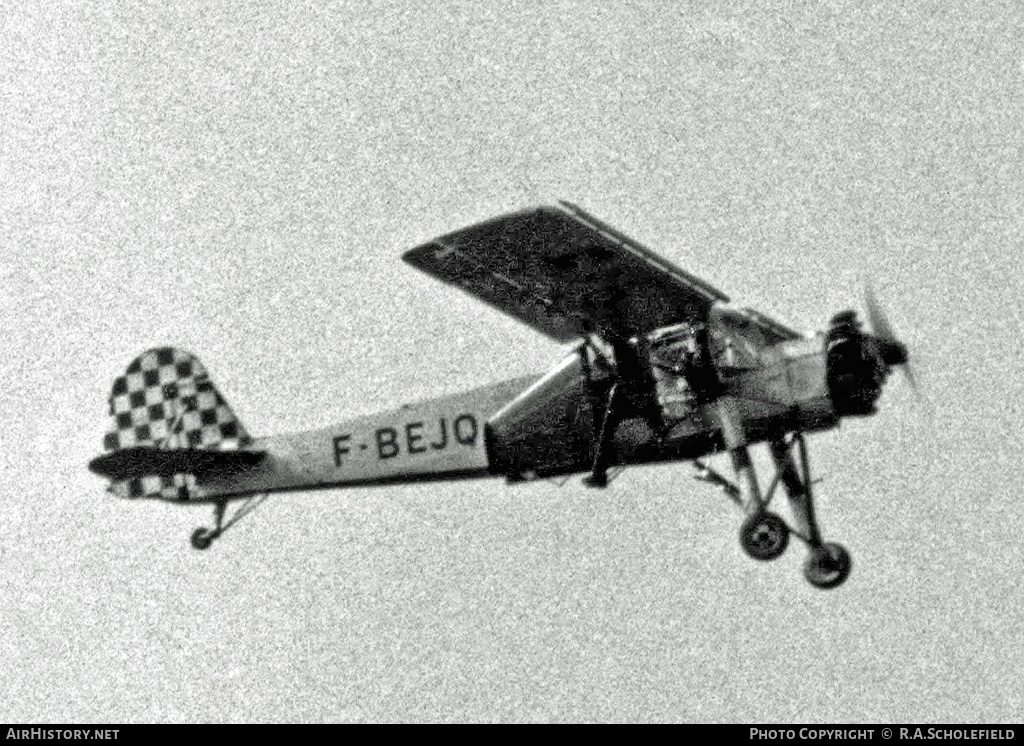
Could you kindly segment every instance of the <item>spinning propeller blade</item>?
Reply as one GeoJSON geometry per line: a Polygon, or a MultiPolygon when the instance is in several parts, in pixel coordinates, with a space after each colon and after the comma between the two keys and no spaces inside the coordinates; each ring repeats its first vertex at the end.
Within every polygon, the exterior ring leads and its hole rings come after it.
{"type": "Polygon", "coordinates": [[[888,340],[895,341],[895,335],[889,322],[879,305],[872,286],[869,282],[865,288],[865,300],[868,312],[869,320],[873,331],[876,335],[888,340]]]}
{"type": "Polygon", "coordinates": [[[883,358],[888,365],[899,365],[915,396],[920,397],[920,393],[910,364],[909,355],[906,345],[897,338],[893,329],[877,300],[871,284],[866,282],[865,291],[865,303],[872,333],[881,344],[883,358]]]}

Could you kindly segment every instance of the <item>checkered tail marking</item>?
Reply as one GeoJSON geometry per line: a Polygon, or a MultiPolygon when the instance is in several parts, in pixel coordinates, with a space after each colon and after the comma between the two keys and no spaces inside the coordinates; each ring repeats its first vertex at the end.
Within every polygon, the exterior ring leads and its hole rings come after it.
{"type": "MultiPolygon", "coordinates": [[[[211,381],[203,364],[187,351],[169,347],[149,349],[130,363],[124,374],[115,379],[109,398],[111,422],[103,444],[106,452],[143,445],[164,448],[198,448],[224,450],[244,448],[251,443],[251,438],[211,381]]],[[[114,493],[124,497],[159,497],[167,499],[187,499],[195,482],[193,475],[176,474],[172,476],[147,476],[116,482],[110,487],[114,493]]]]}

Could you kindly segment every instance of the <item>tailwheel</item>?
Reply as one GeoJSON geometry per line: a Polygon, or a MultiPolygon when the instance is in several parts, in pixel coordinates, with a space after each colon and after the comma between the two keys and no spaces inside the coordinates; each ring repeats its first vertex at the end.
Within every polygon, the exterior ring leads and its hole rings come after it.
{"type": "Polygon", "coordinates": [[[783,554],[788,544],[789,536],[789,529],[783,520],[776,514],[766,511],[760,511],[749,516],[744,522],[740,531],[740,542],[745,552],[754,559],[765,561],[775,559],[783,554]]]}
{"type": "Polygon", "coordinates": [[[224,517],[228,504],[228,499],[220,499],[215,502],[214,509],[214,528],[199,527],[191,534],[191,545],[198,550],[204,550],[209,548],[214,540],[261,504],[268,496],[264,493],[254,495],[248,498],[229,520],[225,521],[224,517]]]}
{"type": "Polygon", "coordinates": [[[198,550],[204,550],[210,547],[214,539],[219,535],[219,531],[208,529],[203,527],[199,527],[191,534],[191,543],[193,547],[198,550]]]}
{"type": "Polygon", "coordinates": [[[825,543],[819,548],[813,549],[804,567],[804,575],[811,584],[822,589],[831,589],[840,585],[848,578],[852,565],[852,560],[846,549],[837,543],[825,543]]]}

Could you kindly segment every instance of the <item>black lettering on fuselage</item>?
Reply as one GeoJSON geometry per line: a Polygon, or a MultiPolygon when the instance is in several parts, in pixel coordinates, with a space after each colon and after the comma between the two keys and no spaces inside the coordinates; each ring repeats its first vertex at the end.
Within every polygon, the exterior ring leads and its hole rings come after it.
{"type": "MultiPolygon", "coordinates": [[[[454,442],[464,446],[475,446],[479,435],[479,426],[474,414],[464,413],[455,418],[449,427],[447,418],[442,417],[437,420],[438,435],[431,437],[427,423],[420,421],[409,422],[404,425],[404,453],[411,456],[426,453],[431,450],[438,451],[447,449],[454,442]],[[452,434],[450,439],[449,428],[452,434]]],[[[375,437],[378,459],[390,459],[403,454],[403,442],[400,438],[401,429],[393,427],[380,427],[375,432],[375,437]]],[[[349,443],[351,436],[346,434],[334,437],[335,464],[340,467],[344,455],[350,453],[349,443]]],[[[365,450],[366,444],[360,444],[360,449],[365,450]]]]}
{"type": "Polygon", "coordinates": [[[423,426],[423,422],[414,422],[406,424],[405,428],[406,438],[406,446],[409,454],[423,453],[427,451],[427,446],[418,444],[424,439],[422,434],[423,426]]]}
{"type": "Polygon", "coordinates": [[[334,458],[336,467],[340,467],[342,464],[342,457],[350,452],[349,448],[346,444],[351,438],[350,434],[345,434],[334,437],[333,441],[334,451],[334,458]]]}
{"type": "Polygon", "coordinates": [[[454,435],[457,442],[463,445],[475,445],[476,440],[478,433],[478,427],[475,417],[471,414],[464,414],[456,418],[453,424],[454,435]]]}
{"type": "Polygon", "coordinates": [[[446,418],[439,418],[439,425],[441,433],[441,438],[439,442],[431,442],[430,447],[435,450],[442,450],[447,447],[448,441],[448,434],[446,418]]]}
{"type": "Polygon", "coordinates": [[[398,435],[396,430],[390,427],[386,427],[376,430],[376,440],[379,459],[385,459],[392,458],[398,455],[400,450],[397,440],[398,435]]]}

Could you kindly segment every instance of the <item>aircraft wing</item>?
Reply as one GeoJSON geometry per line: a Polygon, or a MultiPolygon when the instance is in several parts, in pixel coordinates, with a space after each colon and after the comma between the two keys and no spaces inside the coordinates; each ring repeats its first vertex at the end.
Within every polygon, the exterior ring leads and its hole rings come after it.
{"type": "Polygon", "coordinates": [[[681,269],[572,204],[563,202],[560,207],[538,207],[498,217],[445,235],[408,251],[402,258],[410,264],[447,283],[454,285],[562,343],[593,333],[627,338],[681,321],[704,321],[713,302],[729,300],[725,294],[681,269]]]}

